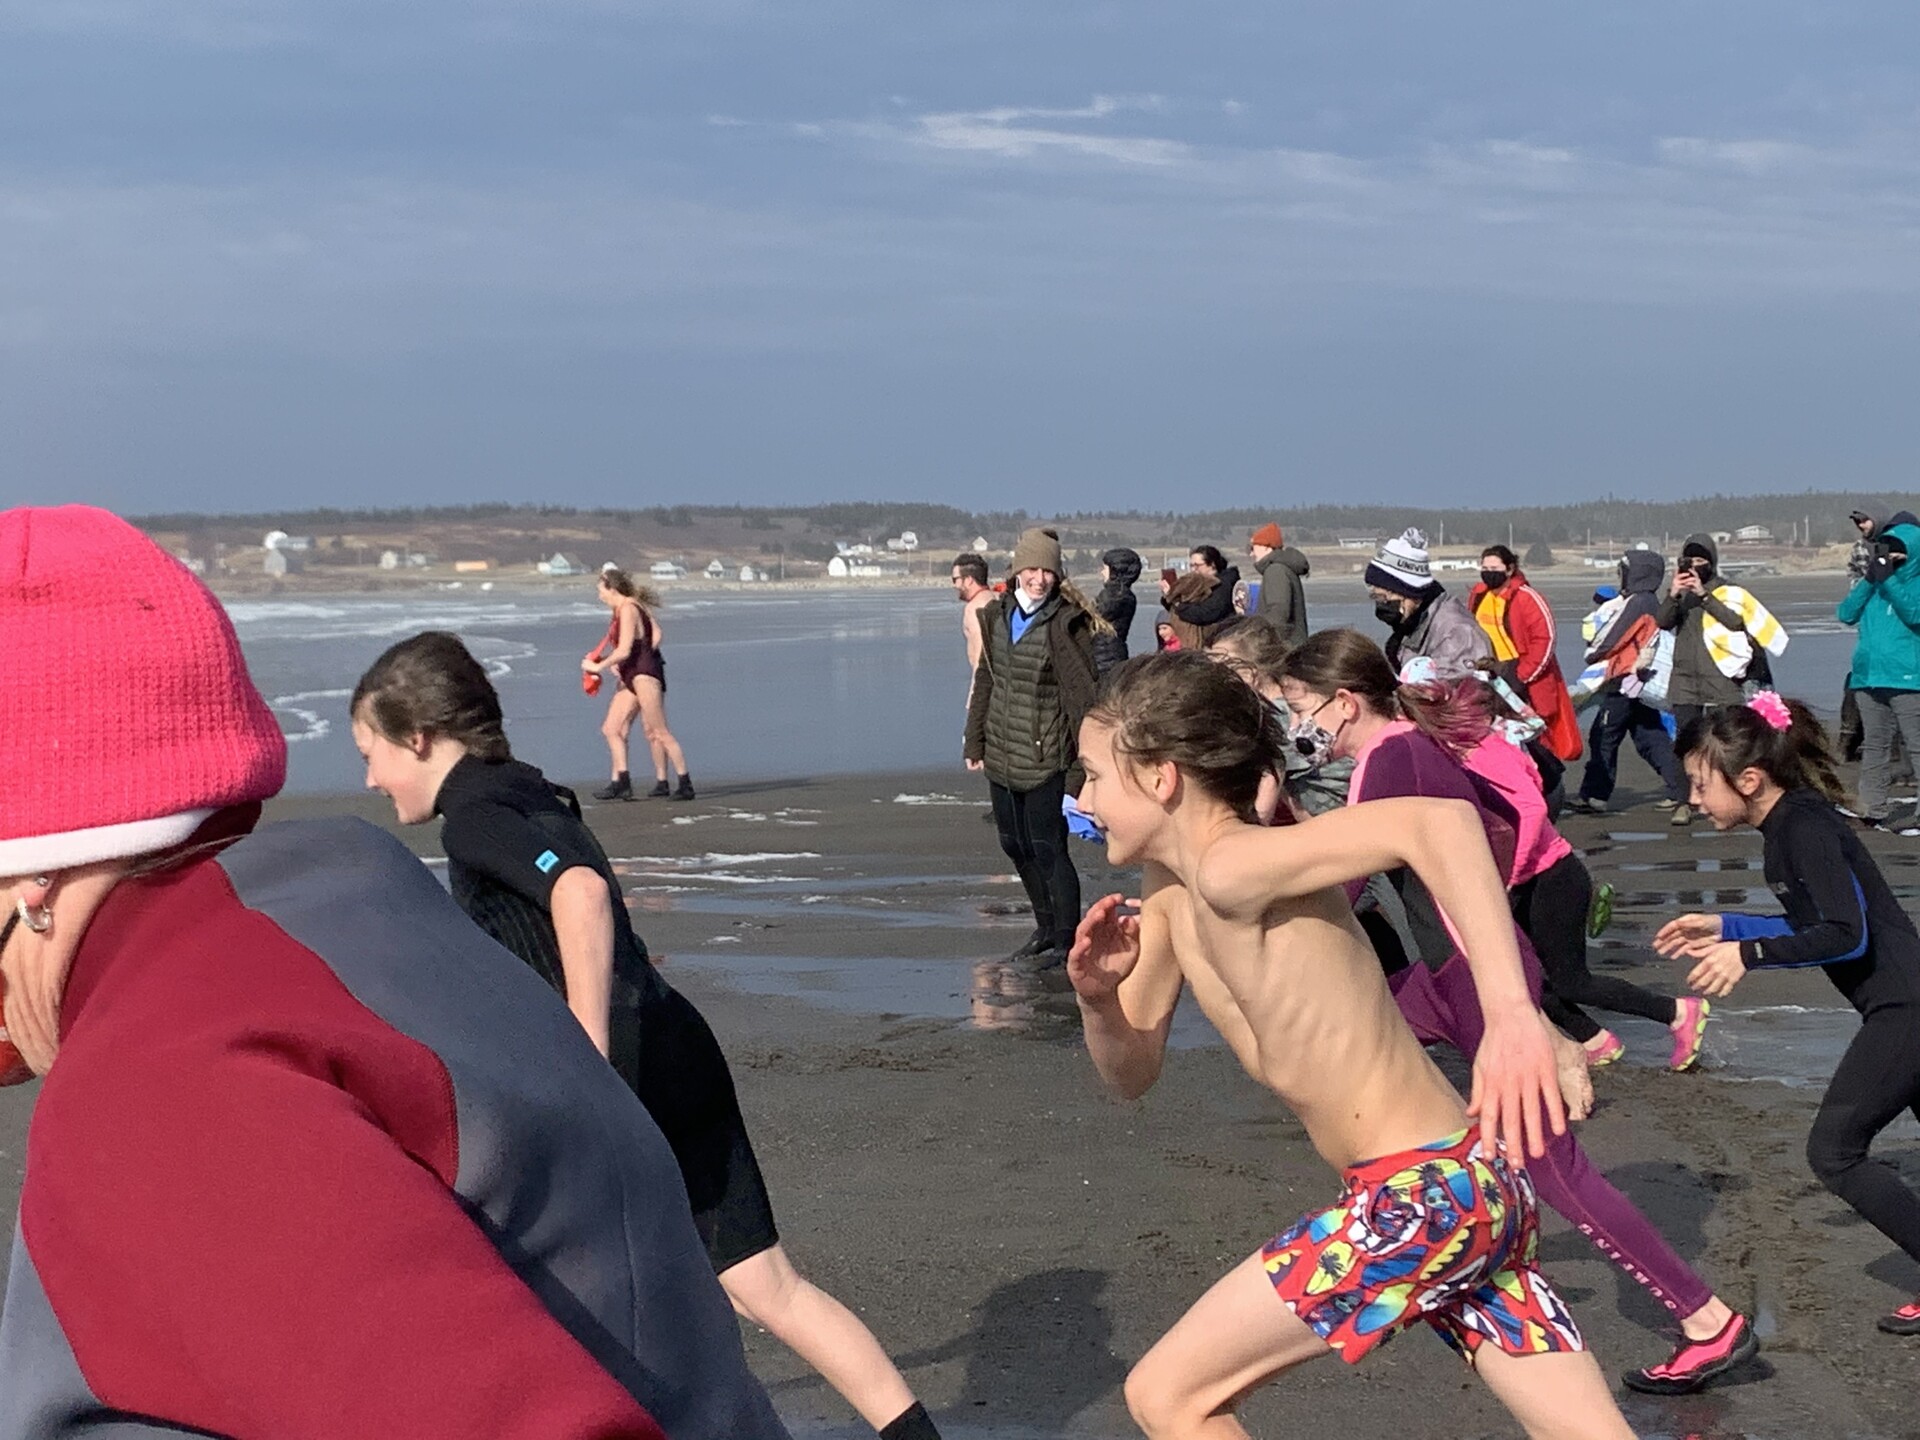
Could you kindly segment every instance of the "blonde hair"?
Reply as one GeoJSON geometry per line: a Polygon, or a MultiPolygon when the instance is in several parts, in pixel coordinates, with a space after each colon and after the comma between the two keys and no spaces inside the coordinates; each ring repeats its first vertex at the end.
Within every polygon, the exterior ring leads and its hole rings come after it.
{"type": "Polygon", "coordinates": [[[617,593],[634,600],[649,611],[660,608],[660,595],[651,587],[636,581],[626,570],[616,568],[602,570],[598,581],[617,593]]]}

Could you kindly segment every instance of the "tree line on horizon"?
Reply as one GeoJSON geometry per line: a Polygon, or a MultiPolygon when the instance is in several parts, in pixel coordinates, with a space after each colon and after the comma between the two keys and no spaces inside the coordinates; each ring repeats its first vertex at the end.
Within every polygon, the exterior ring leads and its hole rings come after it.
{"type": "Polygon", "coordinates": [[[1747,525],[1763,525],[1781,542],[1825,544],[1854,538],[1848,515],[1856,507],[1880,514],[1920,505],[1920,497],[1890,492],[1808,492],[1743,496],[1722,494],[1668,501],[1611,498],[1552,505],[1488,508],[1382,505],[1245,506],[1197,512],[1084,510],[1037,517],[1024,510],[972,512],[945,505],[917,502],[846,502],[806,506],[682,505],[626,508],[507,504],[353,509],[334,508],[237,514],[174,513],[131,517],[148,530],[197,532],[216,527],[328,532],[457,523],[538,526],[541,522],[675,529],[733,521],[746,531],[773,534],[811,533],[845,539],[892,536],[911,529],[927,544],[966,546],[975,535],[1003,542],[1033,523],[1057,524],[1079,548],[1119,544],[1183,545],[1211,541],[1238,548],[1245,534],[1272,519],[1284,525],[1291,543],[1322,544],[1362,537],[1386,538],[1412,525],[1426,531],[1433,544],[1506,543],[1576,546],[1592,542],[1678,537],[1694,531],[1731,531],[1747,525]]]}

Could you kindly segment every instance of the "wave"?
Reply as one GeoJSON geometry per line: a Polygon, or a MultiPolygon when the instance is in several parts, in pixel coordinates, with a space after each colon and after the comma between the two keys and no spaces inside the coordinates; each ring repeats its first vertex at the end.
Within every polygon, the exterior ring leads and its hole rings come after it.
{"type": "Polygon", "coordinates": [[[303,727],[297,732],[283,732],[288,744],[321,739],[331,733],[332,721],[309,703],[315,701],[348,699],[352,692],[348,689],[328,689],[302,692],[274,697],[268,701],[269,707],[278,714],[296,721],[303,727]]]}

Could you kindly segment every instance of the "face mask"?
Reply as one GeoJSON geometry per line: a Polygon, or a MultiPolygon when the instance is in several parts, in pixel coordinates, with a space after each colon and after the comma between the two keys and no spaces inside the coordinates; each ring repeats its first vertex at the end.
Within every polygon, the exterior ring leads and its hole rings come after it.
{"type": "Polygon", "coordinates": [[[1315,769],[1330,763],[1335,758],[1334,749],[1338,735],[1325,729],[1318,721],[1318,716],[1332,700],[1328,700],[1308,714],[1295,717],[1289,725],[1288,740],[1291,751],[1304,762],[1304,768],[1315,769]]]}
{"type": "Polygon", "coordinates": [[[1509,572],[1502,570],[1483,569],[1480,573],[1481,582],[1489,589],[1497,590],[1505,584],[1509,577],[1509,572]]]}
{"type": "Polygon", "coordinates": [[[1374,613],[1381,622],[1396,628],[1402,623],[1404,617],[1400,602],[1396,600],[1380,600],[1374,604],[1374,613]]]}

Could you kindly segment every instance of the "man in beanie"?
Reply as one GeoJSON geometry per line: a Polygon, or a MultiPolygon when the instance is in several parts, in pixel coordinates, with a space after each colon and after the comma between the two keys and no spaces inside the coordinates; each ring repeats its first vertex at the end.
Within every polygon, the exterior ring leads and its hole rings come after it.
{"type": "Polygon", "coordinates": [[[249,679],[231,623],[204,585],[132,527],[99,509],[68,507],[0,511],[0,632],[32,639],[0,673],[0,968],[7,1037],[45,1082],[35,1108],[0,1336],[0,1434],[46,1440],[85,1435],[513,1437],[517,1440],[779,1439],[786,1434],[745,1366],[737,1328],[701,1244],[667,1143],[558,998],[532,972],[484,936],[398,841],[355,819],[257,826],[261,803],[282,786],[287,752],[277,723],[249,679]],[[142,700],[135,726],[70,677],[113,634],[122,683],[142,700]]]}
{"type": "Polygon", "coordinates": [[[1094,638],[1113,631],[1067,581],[1058,533],[1050,528],[1032,528],[1020,536],[1013,555],[1014,584],[979,613],[985,647],[974,677],[963,750],[968,769],[986,772],[1001,845],[1018,872],[1035,914],[1036,929],[1012,957],[1062,965],[1080,919],[1080,883],[1069,852],[1064,800],[1081,789],[1076,736],[1097,692],[1094,638]]]}
{"type": "Polygon", "coordinates": [[[1310,572],[1310,561],[1302,552],[1286,545],[1282,528],[1276,523],[1268,522],[1254,531],[1250,538],[1249,552],[1260,578],[1260,591],[1255,613],[1268,621],[1290,647],[1304,643],[1309,633],[1303,582],[1310,572]]]}
{"type": "Polygon", "coordinates": [[[1412,527],[1381,545],[1363,577],[1373,599],[1376,616],[1391,629],[1384,650],[1397,675],[1415,658],[1428,657],[1441,677],[1462,674],[1493,655],[1491,641],[1465,605],[1433,578],[1425,533],[1412,527]]]}

